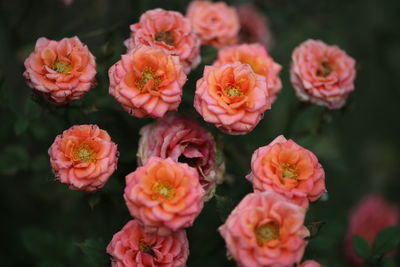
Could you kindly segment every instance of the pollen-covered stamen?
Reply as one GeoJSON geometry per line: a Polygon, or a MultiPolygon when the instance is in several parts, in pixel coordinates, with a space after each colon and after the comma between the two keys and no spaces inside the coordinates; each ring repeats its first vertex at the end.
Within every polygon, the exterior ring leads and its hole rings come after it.
{"type": "Polygon", "coordinates": [[[230,97],[235,97],[242,96],[243,94],[239,87],[233,86],[228,86],[226,90],[226,94],[230,97]]]}
{"type": "Polygon", "coordinates": [[[283,178],[287,178],[297,180],[298,174],[296,166],[291,164],[285,163],[281,165],[282,169],[282,176],[283,178]]]}
{"type": "Polygon", "coordinates": [[[142,72],[141,78],[137,79],[136,82],[136,86],[141,90],[150,82],[152,82],[153,83],[150,89],[155,91],[158,90],[158,87],[161,81],[161,79],[155,75],[155,71],[151,68],[145,68],[142,72]]]}
{"type": "Polygon", "coordinates": [[[320,77],[324,77],[324,78],[330,75],[333,69],[329,62],[325,60],[323,60],[320,64],[321,68],[318,69],[316,73],[316,75],[320,77]]]}
{"type": "Polygon", "coordinates": [[[155,254],[152,248],[152,246],[142,241],[139,241],[138,247],[140,252],[146,253],[152,256],[153,257],[155,257],[155,254]]]}
{"type": "Polygon", "coordinates": [[[280,236],[279,227],[275,222],[269,222],[269,223],[261,225],[255,228],[254,233],[255,231],[256,240],[258,245],[261,246],[265,244],[266,242],[279,239],[280,236]]]}
{"type": "Polygon", "coordinates": [[[79,161],[82,163],[91,162],[95,161],[96,155],[95,151],[89,146],[89,145],[85,144],[78,147],[78,148],[74,150],[73,155],[74,159],[79,161]]]}
{"type": "Polygon", "coordinates": [[[169,45],[174,45],[174,38],[172,34],[173,33],[167,32],[160,32],[155,35],[155,40],[159,42],[163,42],[169,45]]]}
{"type": "Polygon", "coordinates": [[[166,200],[170,200],[174,197],[175,193],[175,189],[169,182],[165,181],[158,181],[153,185],[152,190],[155,193],[152,195],[152,199],[154,200],[158,200],[160,197],[166,200]]]}
{"type": "Polygon", "coordinates": [[[61,74],[65,74],[71,71],[72,69],[72,67],[70,63],[65,61],[60,61],[58,60],[53,64],[52,69],[61,74]]]}

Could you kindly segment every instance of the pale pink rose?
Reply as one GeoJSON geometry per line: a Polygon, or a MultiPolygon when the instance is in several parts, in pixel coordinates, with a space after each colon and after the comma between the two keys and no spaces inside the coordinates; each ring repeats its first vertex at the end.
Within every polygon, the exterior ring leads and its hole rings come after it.
{"type": "Polygon", "coordinates": [[[195,33],[189,20],[177,11],[168,11],[161,9],[153,9],[155,10],[150,10],[141,15],[139,22],[130,26],[132,36],[124,42],[129,51],[133,49],[135,45],[142,44],[162,49],[165,52],[174,56],[178,56],[186,74],[187,74],[200,63],[200,46],[201,42],[195,33]]]}
{"type": "Polygon", "coordinates": [[[395,206],[389,203],[381,196],[372,194],[364,197],[352,211],[350,216],[348,229],[345,240],[345,251],[348,259],[354,266],[362,266],[363,259],[356,255],[352,246],[352,237],[356,235],[360,236],[366,240],[371,245],[372,245],[377,234],[386,227],[398,225],[400,222],[399,206],[395,206]]]}
{"type": "Polygon", "coordinates": [[[169,110],[176,110],[181,102],[182,88],[186,81],[186,76],[184,73],[178,57],[169,55],[162,50],[155,47],[145,46],[140,45],[133,48],[128,54],[122,55],[120,60],[109,69],[109,75],[110,83],[109,92],[123,107],[127,112],[133,116],[140,118],[147,116],[154,117],[162,117],[169,110]]]}
{"type": "Polygon", "coordinates": [[[224,64],[238,62],[249,64],[252,68],[254,72],[260,75],[265,77],[267,86],[268,94],[271,100],[271,105],[276,99],[276,97],[281,90],[282,86],[281,80],[279,76],[282,66],[274,61],[268,53],[265,48],[265,47],[260,44],[244,44],[240,45],[236,45],[228,47],[221,49],[218,53],[218,57],[213,66],[220,66],[224,64]]]}
{"type": "Polygon", "coordinates": [[[226,64],[218,67],[212,66],[206,66],[204,72],[203,77],[197,81],[194,103],[195,108],[201,114],[205,121],[212,123],[221,130],[230,134],[245,134],[253,130],[263,116],[264,111],[271,108],[271,100],[268,93],[264,77],[255,73],[248,64],[237,63],[226,64]]]}
{"type": "Polygon", "coordinates": [[[242,4],[236,7],[239,18],[240,24],[239,41],[242,43],[260,43],[269,49],[270,49],[273,43],[272,35],[267,18],[260,13],[253,5],[249,4],[242,4]]]}
{"type": "Polygon", "coordinates": [[[186,16],[190,19],[196,32],[200,37],[203,44],[210,44],[218,48],[233,44],[237,42],[239,29],[240,28],[239,19],[236,11],[234,8],[230,7],[224,2],[196,1],[192,1],[188,7],[186,16]]]}
{"type": "Polygon", "coordinates": [[[96,65],[95,58],[90,52],[86,45],[81,42],[78,37],[69,38],[65,38],[60,41],[49,40],[42,37],[37,40],[34,52],[25,60],[24,64],[26,69],[23,75],[27,79],[28,85],[34,89],[48,100],[55,103],[64,104],[80,98],[95,85],[96,65]]]}
{"type": "Polygon", "coordinates": [[[312,260],[308,260],[306,261],[305,261],[302,263],[297,266],[299,267],[325,267],[316,261],[312,260]]]}
{"type": "Polygon", "coordinates": [[[224,163],[222,159],[218,162],[216,156],[216,144],[213,136],[195,121],[187,117],[180,116],[178,113],[170,113],[157,121],[142,128],[140,131],[141,139],[140,137],[137,156],[139,167],[147,162],[150,157],[155,156],[163,158],[170,158],[178,162],[186,163],[197,170],[199,175],[201,185],[206,192],[205,200],[210,199],[214,194],[216,185],[222,183],[224,171],[224,163]]]}
{"type": "Polygon", "coordinates": [[[175,162],[170,158],[164,159],[157,157],[151,157],[145,164],[130,174],[126,176],[126,185],[124,193],[124,198],[131,215],[141,222],[145,227],[146,232],[151,233],[156,233],[164,236],[174,232],[191,226],[196,218],[200,213],[203,207],[204,190],[200,184],[198,174],[195,169],[184,163],[175,162]]]}
{"type": "Polygon", "coordinates": [[[118,232],[113,237],[107,248],[107,253],[112,256],[112,267],[165,267],[169,266],[178,267],[185,267],[189,252],[189,246],[185,231],[183,230],[178,231],[166,236],[161,236],[154,234],[145,233],[144,229],[137,220],[131,220],[118,232]]]}
{"type": "Polygon", "coordinates": [[[219,228],[219,232],[225,240],[229,253],[239,266],[246,267],[277,266],[291,266],[300,261],[303,255],[307,242],[305,238],[309,236],[309,232],[304,225],[305,209],[289,202],[282,196],[273,192],[250,193],[242,200],[229,216],[224,225],[219,228]]]}
{"type": "Polygon", "coordinates": [[[253,154],[251,162],[251,172],[246,178],[252,182],[255,191],[274,191],[284,196],[292,202],[307,209],[309,201],[316,201],[322,194],[326,192],[324,171],[316,156],[310,151],[298,145],[292,140],[287,140],[281,135],[276,138],[268,145],[257,149],[253,154]]]}
{"type": "Polygon", "coordinates": [[[292,84],[299,99],[303,101],[309,101],[316,104],[325,106],[330,109],[338,109],[344,105],[349,94],[354,88],[354,80],[356,75],[355,66],[355,60],[338,47],[328,45],[321,41],[317,40],[308,40],[296,48],[292,55],[292,63],[290,71],[290,77],[292,84]]]}
{"type": "Polygon", "coordinates": [[[48,150],[52,167],[57,178],[60,182],[69,185],[70,189],[92,192],[102,188],[117,167],[118,153],[116,144],[112,142],[110,137],[106,131],[102,130],[96,125],[75,125],[56,137],[55,141],[48,150]]]}

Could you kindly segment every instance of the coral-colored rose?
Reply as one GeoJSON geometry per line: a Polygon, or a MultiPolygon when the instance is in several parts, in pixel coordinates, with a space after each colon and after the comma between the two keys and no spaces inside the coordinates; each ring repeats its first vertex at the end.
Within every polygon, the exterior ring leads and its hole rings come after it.
{"type": "Polygon", "coordinates": [[[249,4],[243,4],[236,7],[240,23],[239,41],[242,43],[260,43],[269,49],[273,43],[272,35],[267,18],[260,13],[253,5],[249,4]]]}
{"type": "Polygon", "coordinates": [[[62,104],[81,98],[83,94],[90,90],[94,85],[95,81],[96,69],[95,57],[90,52],[86,45],[81,42],[78,37],[65,38],[60,41],[49,40],[45,38],[39,38],[36,43],[35,50],[24,62],[26,70],[23,74],[27,81],[29,86],[33,88],[51,102],[62,104]]]}
{"type": "Polygon", "coordinates": [[[118,232],[113,237],[107,248],[107,253],[112,256],[112,266],[117,267],[164,267],[168,266],[181,267],[185,267],[189,252],[189,246],[185,231],[181,230],[173,233],[167,236],[160,236],[153,234],[145,233],[143,226],[141,226],[137,220],[131,220],[118,232]]]}
{"type": "Polygon", "coordinates": [[[197,35],[195,34],[190,21],[177,11],[168,11],[161,9],[154,9],[146,12],[141,16],[139,22],[130,26],[132,36],[124,42],[129,51],[133,49],[136,45],[142,44],[154,47],[158,47],[168,54],[175,56],[179,56],[180,61],[184,68],[186,75],[200,63],[200,46],[201,42],[197,35]]]}
{"type": "Polygon", "coordinates": [[[282,88],[282,84],[279,75],[282,68],[280,64],[276,63],[270,56],[262,45],[258,44],[244,44],[232,46],[219,50],[217,59],[213,66],[220,66],[224,64],[238,62],[249,64],[252,68],[254,72],[265,77],[266,79],[268,94],[271,100],[271,105],[276,99],[276,97],[282,88]]]}
{"type": "Polygon", "coordinates": [[[298,145],[292,140],[286,140],[283,135],[279,136],[268,145],[257,149],[253,154],[251,162],[251,167],[252,171],[246,178],[252,182],[255,191],[274,191],[285,196],[292,202],[306,208],[308,207],[309,201],[316,201],[322,194],[326,192],[324,171],[316,156],[310,151],[298,145]]]}
{"type": "Polygon", "coordinates": [[[224,2],[196,1],[192,1],[189,6],[186,15],[191,21],[196,33],[200,36],[203,44],[210,44],[218,48],[233,44],[237,42],[239,29],[240,28],[239,19],[236,11],[234,8],[230,7],[224,2]]]}
{"type": "Polygon", "coordinates": [[[331,109],[337,109],[343,106],[349,94],[354,88],[354,80],[356,75],[355,66],[355,60],[338,47],[328,45],[321,41],[315,40],[308,40],[296,48],[292,55],[292,63],[290,73],[290,77],[292,84],[299,99],[305,101],[309,101],[316,104],[325,106],[331,109]]]}
{"type": "Polygon", "coordinates": [[[209,199],[214,195],[216,184],[222,183],[224,171],[224,163],[222,159],[217,162],[216,153],[216,144],[212,135],[208,132],[200,125],[195,121],[189,118],[181,116],[176,113],[170,113],[157,121],[142,128],[140,132],[141,136],[139,143],[137,156],[139,165],[143,165],[150,157],[155,156],[163,158],[170,158],[178,162],[186,163],[197,170],[199,174],[200,182],[206,192],[205,200],[209,199]]]}
{"type": "Polygon", "coordinates": [[[70,189],[92,192],[102,188],[117,167],[118,153],[116,144],[112,142],[110,137],[106,131],[102,130],[97,125],[75,125],[56,137],[54,142],[49,149],[50,162],[58,180],[62,183],[69,185],[70,189]]]}
{"type": "Polygon", "coordinates": [[[218,229],[225,241],[230,255],[235,259],[239,266],[247,267],[276,266],[290,266],[301,261],[307,242],[303,239],[309,236],[309,232],[304,225],[305,210],[299,206],[289,202],[282,196],[273,192],[254,193],[248,194],[231,213],[225,223],[218,229]]]}
{"type": "Polygon", "coordinates": [[[265,110],[270,109],[271,105],[271,101],[266,88],[265,78],[255,73],[248,64],[237,63],[226,64],[218,67],[212,66],[206,66],[204,72],[203,77],[197,81],[197,86],[195,94],[194,105],[196,109],[203,117],[205,121],[212,123],[222,130],[230,134],[245,134],[253,130],[261,119],[265,110]]]}
{"type": "Polygon", "coordinates": [[[121,60],[112,66],[109,71],[109,76],[110,82],[109,93],[122,105],[125,110],[133,116],[140,118],[145,116],[156,117],[161,117],[169,110],[176,110],[181,102],[182,88],[186,80],[186,76],[180,63],[178,57],[173,56],[166,54],[163,50],[147,46],[137,46],[126,54],[121,56],[121,60]]]}
{"type": "Polygon", "coordinates": [[[165,159],[157,157],[151,157],[144,165],[133,172],[126,177],[126,184],[124,196],[127,206],[132,216],[139,220],[145,227],[147,232],[162,235],[168,235],[172,231],[176,231],[185,228],[190,227],[203,208],[203,201],[204,191],[199,181],[198,173],[195,169],[184,163],[178,163],[169,158],[165,159]]]}
{"type": "Polygon", "coordinates": [[[363,259],[357,256],[354,251],[352,245],[352,238],[354,234],[362,237],[371,245],[372,245],[377,234],[382,230],[387,227],[400,224],[399,206],[395,206],[388,203],[382,196],[371,194],[373,195],[368,195],[361,200],[351,213],[349,220],[349,225],[345,240],[345,252],[348,259],[354,266],[362,266],[363,262],[363,259]]]}
{"type": "Polygon", "coordinates": [[[323,265],[322,265],[316,261],[312,260],[309,260],[305,261],[302,263],[297,266],[299,267],[323,267],[323,265]]]}

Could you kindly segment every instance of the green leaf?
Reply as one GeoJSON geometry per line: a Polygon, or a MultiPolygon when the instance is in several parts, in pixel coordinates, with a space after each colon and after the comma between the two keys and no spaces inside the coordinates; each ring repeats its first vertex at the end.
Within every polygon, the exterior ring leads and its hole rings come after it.
{"type": "Polygon", "coordinates": [[[374,240],[373,249],[374,254],[382,255],[393,250],[398,246],[400,245],[400,226],[392,226],[384,229],[379,232],[374,240]]]}
{"type": "Polygon", "coordinates": [[[382,263],[382,267],[396,267],[396,264],[393,258],[385,258],[382,263]]]}
{"type": "Polygon", "coordinates": [[[311,223],[307,225],[307,229],[308,228],[310,232],[310,237],[308,238],[313,238],[318,235],[322,228],[326,223],[327,222],[321,221],[314,221],[316,222],[311,222],[311,223]]]}
{"type": "Polygon", "coordinates": [[[365,239],[360,236],[356,235],[355,234],[352,238],[352,245],[356,254],[357,255],[362,258],[366,260],[369,256],[370,252],[370,247],[368,243],[365,239]]]}
{"type": "Polygon", "coordinates": [[[234,206],[234,204],[233,200],[227,197],[223,196],[215,195],[217,210],[218,213],[222,222],[224,222],[230,213],[234,206]]]}

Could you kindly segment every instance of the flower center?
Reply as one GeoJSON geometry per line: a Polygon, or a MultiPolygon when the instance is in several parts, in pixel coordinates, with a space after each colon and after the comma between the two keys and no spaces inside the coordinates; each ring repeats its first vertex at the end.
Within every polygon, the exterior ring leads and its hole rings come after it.
{"type": "Polygon", "coordinates": [[[239,87],[233,86],[229,86],[226,90],[226,94],[230,97],[235,97],[242,96],[243,94],[240,89],[239,87]]]}
{"type": "Polygon", "coordinates": [[[174,39],[173,35],[169,32],[160,32],[155,35],[155,40],[159,42],[163,42],[169,45],[174,45],[174,39]]]}
{"type": "Polygon", "coordinates": [[[136,80],[136,85],[141,91],[148,83],[152,83],[150,84],[149,85],[151,90],[158,90],[158,87],[161,81],[161,79],[155,75],[155,73],[153,69],[147,67],[142,71],[142,75],[141,78],[136,80]]]}
{"type": "Polygon", "coordinates": [[[54,64],[52,68],[52,69],[61,74],[65,74],[71,71],[72,68],[70,63],[69,62],[61,61],[57,60],[54,64]]]}
{"type": "Polygon", "coordinates": [[[175,193],[175,189],[169,182],[163,181],[158,181],[153,185],[152,190],[155,193],[151,196],[153,200],[157,200],[161,197],[165,199],[166,200],[170,200],[174,197],[175,193]]]}
{"type": "Polygon", "coordinates": [[[86,144],[79,147],[79,148],[75,150],[73,154],[74,158],[79,160],[80,162],[84,163],[88,162],[92,162],[95,160],[96,154],[92,148],[88,145],[86,144]]]}
{"type": "Polygon", "coordinates": [[[287,178],[297,180],[298,174],[296,166],[291,164],[285,163],[283,164],[282,165],[282,176],[283,178],[287,178]]]}
{"type": "Polygon", "coordinates": [[[144,253],[146,253],[154,257],[155,257],[155,254],[153,250],[151,245],[149,245],[146,243],[142,241],[139,241],[139,246],[138,244],[139,250],[140,251],[144,253]]]}
{"type": "Polygon", "coordinates": [[[332,71],[333,70],[331,65],[325,60],[323,60],[320,64],[321,68],[318,69],[316,73],[316,75],[320,77],[324,77],[324,78],[330,75],[332,71]]]}
{"type": "Polygon", "coordinates": [[[279,226],[274,222],[269,222],[269,223],[258,226],[255,230],[256,239],[259,246],[263,246],[266,242],[279,239],[280,235],[279,230],[279,226]]]}

